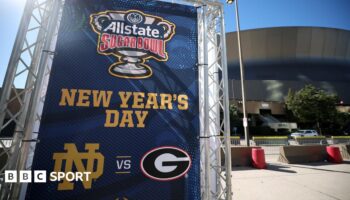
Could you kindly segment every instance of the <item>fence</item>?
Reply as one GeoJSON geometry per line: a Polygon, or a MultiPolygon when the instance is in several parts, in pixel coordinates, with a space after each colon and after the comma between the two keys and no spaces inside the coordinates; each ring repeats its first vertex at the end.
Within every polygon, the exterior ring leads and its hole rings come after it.
{"type": "Polygon", "coordinates": [[[331,139],[331,143],[334,144],[349,144],[350,146],[350,136],[332,136],[331,139]]]}
{"type": "Polygon", "coordinates": [[[263,148],[266,156],[266,159],[270,159],[268,158],[275,155],[279,155],[279,147],[281,146],[285,146],[289,145],[289,141],[287,136],[267,136],[263,137],[253,137],[252,140],[252,145],[259,146],[263,148]]]}
{"type": "Polygon", "coordinates": [[[328,143],[326,137],[324,136],[302,136],[300,137],[295,137],[295,142],[296,140],[297,144],[301,145],[316,144],[326,144],[328,143]]]}
{"type": "Polygon", "coordinates": [[[265,137],[253,137],[253,144],[257,145],[258,146],[279,146],[288,145],[288,137],[286,136],[272,137],[269,136],[265,137]]]}
{"type": "Polygon", "coordinates": [[[264,137],[253,137],[251,143],[253,145],[262,147],[264,149],[267,159],[271,158],[275,158],[275,156],[279,155],[279,151],[281,146],[312,145],[321,145],[328,144],[327,140],[325,136],[300,137],[296,137],[295,139],[289,139],[288,136],[266,136],[264,137]]]}
{"type": "MultiPolygon", "coordinates": [[[[231,145],[236,146],[241,144],[240,139],[240,137],[238,136],[230,136],[231,145]]],[[[220,138],[222,142],[224,141],[224,137],[222,135],[220,138]]]]}

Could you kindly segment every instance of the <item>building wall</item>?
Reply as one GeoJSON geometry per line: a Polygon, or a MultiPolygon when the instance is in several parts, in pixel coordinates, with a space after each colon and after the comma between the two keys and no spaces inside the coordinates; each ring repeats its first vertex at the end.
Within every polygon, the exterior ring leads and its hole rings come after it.
{"type": "MultiPolygon", "coordinates": [[[[316,87],[324,89],[330,93],[334,93],[338,94],[343,102],[350,102],[350,94],[349,90],[350,84],[349,82],[344,82],[312,81],[296,81],[274,80],[245,80],[246,96],[246,100],[261,101],[267,101],[284,102],[290,88],[295,91],[299,90],[305,86],[305,84],[311,84],[316,87]]],[[[229,82],[229,93],[230,99],[241,99],[241,85],[240,80],[234,80],[230,79],[229,82]]]]}
{"type": "MultiPolygon", "coordinates": [[[[243,31],[241,35],[246,84],[246,92],[247,100],[254,101],[270,101],[283,102],[288,93],[288,89],[299,90],[307,84],[311,84],[323,89],[330,93],[336,93],[345,104],[350,104],[350,92],[347,91],[350,84],[350,31],[327,28],[303,27],[284,27],[280,28],[271,28],[243,31]]],[[[228,66],[230,84],[230,99],[241,99],[240,76],[238,57],[236,33],[227,33],[227,40],[228,66]]]]}
{"type": "MultiPolygon", "coordinates": [[[[247,101],[246,104],[247,109],[247,113],[254,114],[260,114],[261,110],[270,110],[272,115],[281,115],[285,114],[285,104],[280,102],[266,101],[247,101]]],[[[242,102],[240,101],[231,101],[231,103],[233,103],[237,105],[238,109],[242,112],[242,102]]]]}

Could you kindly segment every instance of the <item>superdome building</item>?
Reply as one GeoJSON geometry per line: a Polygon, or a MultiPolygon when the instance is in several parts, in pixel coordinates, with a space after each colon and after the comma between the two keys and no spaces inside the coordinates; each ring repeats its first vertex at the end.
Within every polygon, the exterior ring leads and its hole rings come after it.
{"type": "MultiPolygon", "coordinates": [[[[307,84],[311,84],[328,92],[337,94],[342,102],[344,111],[349,112],[350,108],[345,105],[350,105],[350,31],[330,28],[306,27],[281,27],[277,28],[269,28],[241,31],[241,40],[246,83],[247,113],[262,115],[266,114],[275,115],[285,115],[285,107],[284,100],[288,93],[289,89],[295,90],[299,90],[307,84]]],[[[240,106],[241,100],[241,95],[240,74],[237,43],[237,36],[235,32],[227,33],[227,48],[229,79],[230,86],[229,90],[230,96],[230,100],[240,106]]]]}

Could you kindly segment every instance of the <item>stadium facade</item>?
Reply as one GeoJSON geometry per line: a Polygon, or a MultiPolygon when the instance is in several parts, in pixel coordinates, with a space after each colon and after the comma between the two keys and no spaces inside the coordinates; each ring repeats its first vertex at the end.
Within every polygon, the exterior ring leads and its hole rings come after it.
{"type": "MultiPolygon", "coordinates": [[[[241,36],[242,50],[245,73],[245,78],[247,106],[247,113],[262,115],[260,114],[285,115],[285,106],[284,102],[289,90],[299,90],[307,84],[311,84],[330,93],[337,94],[341,100],[339,103],[342,110],[346,112],[350,112],[350,94],[349,90],[350,82],[350,31],[331,28],[309,27],[280,27],[276,28],[267,28],[242,31],[241,36]]],[[[229,86],[230,100],[241,108],[241,95],[240,74],[237,44],[237,36],[235,32],[231,32],[226,35],[229,77],[229,86]]]]}

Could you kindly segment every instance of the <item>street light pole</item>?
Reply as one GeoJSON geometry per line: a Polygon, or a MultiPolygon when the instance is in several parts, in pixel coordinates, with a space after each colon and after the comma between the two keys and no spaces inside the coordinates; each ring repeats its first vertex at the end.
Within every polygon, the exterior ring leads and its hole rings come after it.
{"type": "Polygon", "coordinates": [[[240,33],[240,29],[238,5],[238,0],[231,0],[227,0],[227,3],[231,4],[234,1],[235,1],[235,5],[236,23],[237,36],[238,46],[239,59],[240,67],[240,72],[241,84],[242,102],[243,120],[243,124],[245,136],[246,146],[250,146],[249,141],[249,135],[248,122],[246,110],[245,88],[244,81],[244,68],[242,55],[241,40],[240,33]]]}

